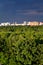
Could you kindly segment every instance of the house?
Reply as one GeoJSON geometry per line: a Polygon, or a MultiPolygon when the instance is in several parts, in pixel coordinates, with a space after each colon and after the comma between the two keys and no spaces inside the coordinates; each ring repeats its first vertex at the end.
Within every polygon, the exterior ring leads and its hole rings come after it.
{"type": "Polygon", "coordinates": [[[13,26],[16,24],[12,23],[9,25],[13,26]]]}
{"type": "Polygon", "coordinates": [[[39,24],[39,22],[34,21],[27,23],[31,26],[38,26],[39,24]]]}
{"type": "Polygon", "coordinates": [[[41,21],[39,25],[43,25],[43,21],[42,23],[41,21]]]}
{"type": "Polygon", "coordinates": [[[8,22],[4,23],[1,23],[0,25],[3,26],[9,26],[11,24],[8,22]]]}
{"type": "Polygon", "coordinates": [[[26,21],[22,22],[24,23],[19,23],[15,22],[15,26],[25,26],[26,25],[26,21]]]}
{"type": "Polygon", "coordinates": [[[30,21],[26,23],[28,24],[26,25],[30,25],[30,21]]]}

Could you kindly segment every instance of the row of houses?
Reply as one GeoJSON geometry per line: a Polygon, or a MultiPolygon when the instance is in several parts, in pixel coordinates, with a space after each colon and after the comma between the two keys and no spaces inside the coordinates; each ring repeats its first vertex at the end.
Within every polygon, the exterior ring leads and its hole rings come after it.
{"type": "Polygon", "coordinates": [[[32,26],[36,26],[43,25],[43,22],[32,21],[30,22],[31,21],[28,22],[24,21],[23,23],[19,24],[17,22],[13,23],[6,22],[4,23],[0,23],[0,26],[21,26],[19,25],[23,26],[27,25],[30,26],[28,25],[32,26]]]}
{"type": "Polygon", "coordinates": [[[28,22],[30,26],[36,26],[43,25],[43,22],[31,21],[33,22],[28,22]]]}

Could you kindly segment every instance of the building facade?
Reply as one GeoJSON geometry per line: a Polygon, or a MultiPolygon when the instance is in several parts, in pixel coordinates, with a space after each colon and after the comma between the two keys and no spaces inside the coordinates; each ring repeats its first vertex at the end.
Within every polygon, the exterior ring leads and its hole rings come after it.
{"type": "Polygon", "coordinates": [[[28,25],[33,26],[38,26],[39,24],[39,22],[33,21],[28,23],[30,24],[28,25]]]}
{"type": "Polygon", "coordinates": [[[43,25],[43,21],[42,23],[41,21],[39,25],[43,25]]]}

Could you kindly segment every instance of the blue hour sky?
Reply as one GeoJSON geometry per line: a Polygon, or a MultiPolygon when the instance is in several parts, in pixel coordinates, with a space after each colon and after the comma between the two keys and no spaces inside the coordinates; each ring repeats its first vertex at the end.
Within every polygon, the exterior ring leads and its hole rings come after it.
{"type": "Polygon", "coordinates": [[[22,23],[20,22],[27,21],[43,21],[43,0],[0,0],[0,22],[8,22],[6,21],[11,22],[12,22],[16,21],[22,23]]]}

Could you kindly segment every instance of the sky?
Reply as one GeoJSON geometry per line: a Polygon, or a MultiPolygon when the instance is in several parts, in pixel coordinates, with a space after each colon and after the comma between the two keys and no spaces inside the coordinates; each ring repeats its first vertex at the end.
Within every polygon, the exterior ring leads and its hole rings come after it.
{"type": "Polygon", "coordinates": [[[31,21],[43,21],[43,0],[0,0],[0,22],[15,22],[15,21],[19,23],[22,23],[24,21],[28,21],[26,22],[31,21]]]}

